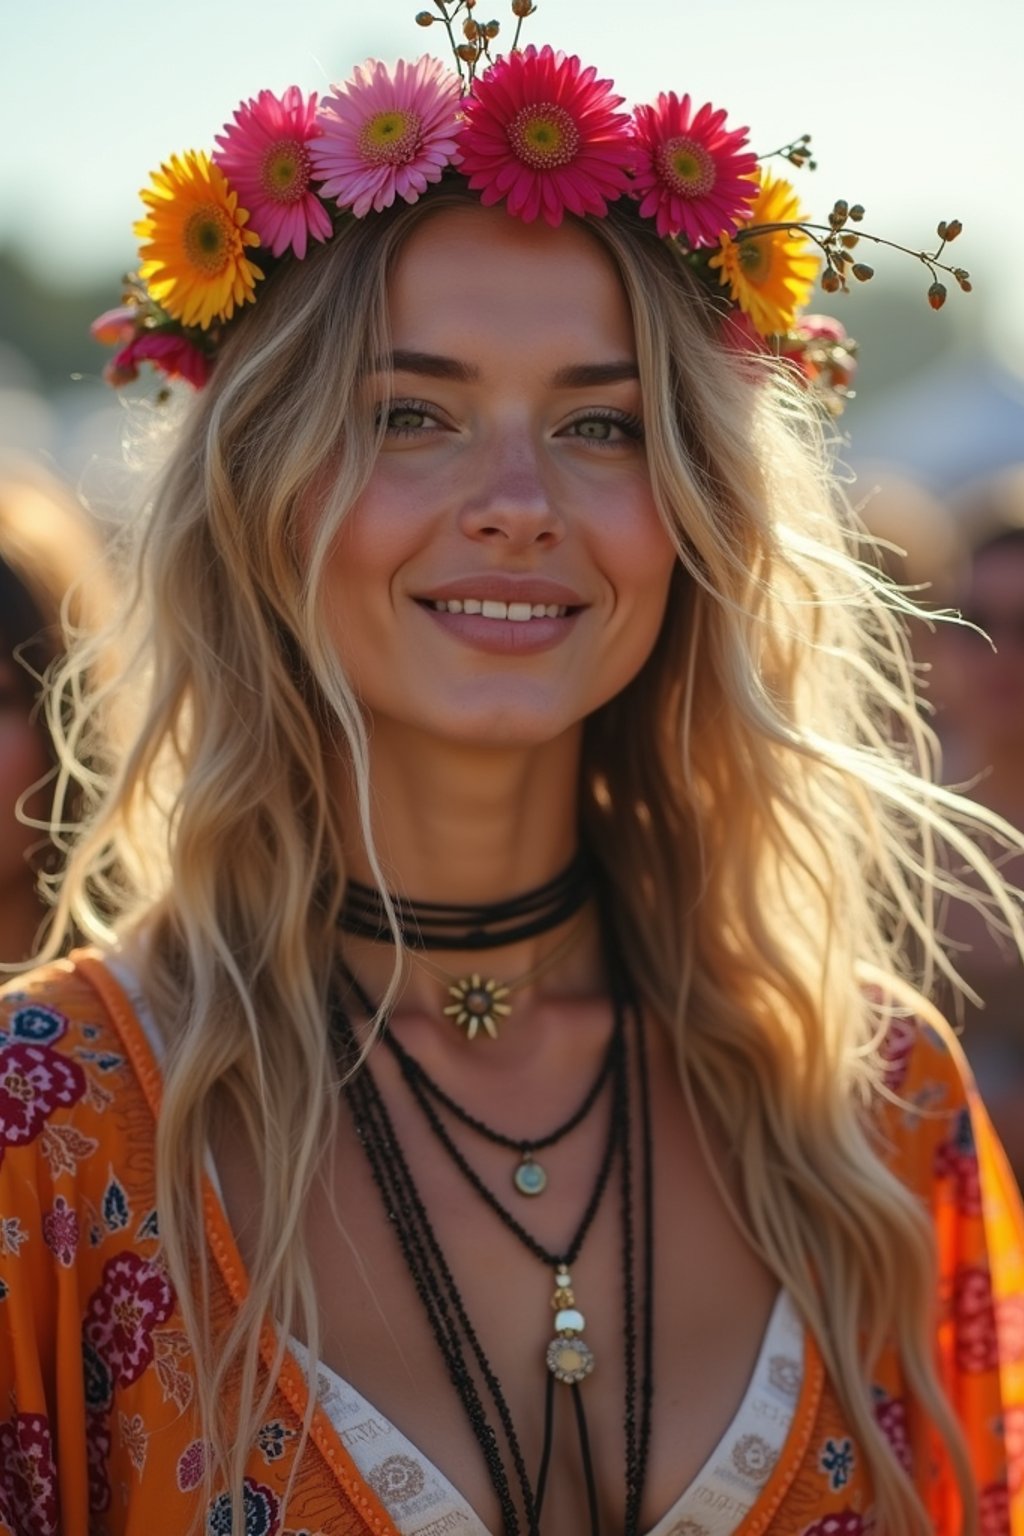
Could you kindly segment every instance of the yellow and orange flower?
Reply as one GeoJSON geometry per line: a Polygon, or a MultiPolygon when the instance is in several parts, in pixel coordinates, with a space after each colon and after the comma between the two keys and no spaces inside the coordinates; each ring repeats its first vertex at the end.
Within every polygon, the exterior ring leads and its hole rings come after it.
{"type": "Polygon", "coordinates": [[[734,234],[721,236],[721,249],[710,259],[709,266],[719,271],[719,282],[728,285],[732,298],[762,336],[785,335],[811,296],[820,263],[810,238],[785,226],[806,220],[793,187],[784,180],[761,174],[759,193],[745,220],[739,224],[734,234]],[[746,228],[777,224],[785,227],[748,238],[738,238],[746,228]]]}
{"type": "Polygon", "coordinates": [[[210,327],[211,322],[229,320],[236,309],[254,298],[255,283],[264,275],[246,256],[245,249],[259,244],[258,236],[246,227],[249,217],[224,174],[204,152],[187,151],[182,157],[174,156],[151,176],[151,185],[140,193],[149,213],[133,227],[142,241],[140,274],[152,299],[170,316],[188,326],[210,327]]]}

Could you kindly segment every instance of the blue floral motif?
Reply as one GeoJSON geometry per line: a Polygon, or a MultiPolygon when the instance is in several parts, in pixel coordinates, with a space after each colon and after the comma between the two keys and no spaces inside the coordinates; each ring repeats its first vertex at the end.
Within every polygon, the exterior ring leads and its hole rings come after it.
{"type": "Polygon", "coordinates": [[[127,1227],[130,1217],[130,1208],[123,1188],[111,1170],[111,1177],[102,1200],[102,1213],[105,1226],[111,1231],[117,1231],[127,1227]]]}
{"type": "MultiPolygon", "coordinates": [[[[244,1536],[274,1536],[278,1529],[279,1521],[279,1506],[277,1498],[271,1489],[247,1477],[243,1485],[244,1511],[244,1536]]],[[[208,1536],[230,1536],[232,1519],[231,1494],[223,1493],[213,1500],[208,1509],[206,1527],[208,1536]]]]}
{"type": "Polygon", "coordinates": [[[280,1459],[284,1454],[287,1441],[295,1436],[295,1431],[288,1428],[278,1419],[262,1425],[256,1437],[258,1446],[265,1460],[270,1463],[280,1459]]]}
{"type": "Polygon", "coordinates": [[[66,1016],[41,1004],[31,1004],[15,1011],[10,1017],[7,1027],[0,1029],[0,1047],[17,1041],[40,1045],[48,1045],[65,1035],[68,1025],[66,1016]]]}
{"type": "Polygon", "coordinates": [[[157,1238],[159,1234],[157,1210],[153,1208],[140,1224],[135,1234],[135,1240],[140,1241],[150,1238],[157,1238]]]}
{"type": "Polygon", "coordinates": [[[971,1115],[969,1109],[963,1109],[957,1114],[955,1130],[951,1139],[958,1155],[969,1157],[974,1155],[976,1151],[971,1115]]]}
{"type": "Polygon", "coordinates": [[[830,1438],[825,1443],[825,1447],[820,1456],[819,1465],[829,1476],[830,1485],[833,1490],[840,1490],[849,1480],[854,1467],[855,1455],[852,1441],[847,1438],[837,1441],[830,1438]]]}
{"type": "Polygon", "coordinates": [[[110,1406],[112,1396],[112,1379],[110,1371],[95,1347],[87,1340],[83,1340],[83,1371],[86,1406],[94,1410],[103,1410],[110,1406]]]}

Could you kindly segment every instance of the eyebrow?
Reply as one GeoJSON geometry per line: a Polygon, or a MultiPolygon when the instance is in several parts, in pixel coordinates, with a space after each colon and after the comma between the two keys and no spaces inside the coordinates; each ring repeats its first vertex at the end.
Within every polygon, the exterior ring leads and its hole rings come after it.
{"type": "MultiPolygon", "coordinates": [[[[412,350],[398,349],[378,359],[373,366],[373,371],[401,371],[428,377],[464,383],[478,382],[480,376],[479,369],[457,359],[436,354],[412,350]]],[[[553,376],[552,384],[555,389],[579,389],[638,379],[639,374],[636,362],[630,358],[599,363],[569,365],[558,370],[553,376]]]]}

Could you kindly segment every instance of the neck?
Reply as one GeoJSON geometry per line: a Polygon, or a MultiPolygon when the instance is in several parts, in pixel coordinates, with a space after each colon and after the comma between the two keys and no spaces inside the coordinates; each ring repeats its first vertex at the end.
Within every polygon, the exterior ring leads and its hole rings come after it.
{"type": "MultiPolygon", "coordinates": [[[[538,748],[505,751],[408,738],[408,732],[375,731],[372,745],[373,833],[389,888],[411,899],[452,903],[490,903],[545,883],[564,868],[577,848],[579,736],[570,733],[538,748]]],[[[348,849],[351,875],[365,883],[374,883],[366,850],[361,843],[348,849]]],[[[346,826],[356,827],[355,805],[346,806],[346,826]]]]}
{"type": "MultiPolygon", "coordinates": [[[[547,883],[564,869],[577,849],[580,732],[569,733],[534,749],[490,750],[416,738],[387,727],[374,731],[372,740],[373,832],[388,889],[412,901],[467,905],[497,903],[547,883]]],[[[481,972],[508,980],[533,970],[560,944],[577,918],[512,945],[476,953],[456,948],[435,953],[436,962],[451,974],[481,972]]],[[[595,924],[585,940],[515,999],[518,1012],[549,992],[598,984],[600,957],[595,924]]],[[[390,980],[395,955],[390,945],[344,936],[344,955],[372,997],[380,996],[390,980]]],[[[436,1016],[448,1001],[447,984],[414,963],[408,965],[397,1010],[436,1016]]],[[[351,876],[365,884],[375,884],[364,845],[360,844],[349,851],[351,876]]],[[[354,802],[349,799],[345,825],[357,825],[354,802]]]]}

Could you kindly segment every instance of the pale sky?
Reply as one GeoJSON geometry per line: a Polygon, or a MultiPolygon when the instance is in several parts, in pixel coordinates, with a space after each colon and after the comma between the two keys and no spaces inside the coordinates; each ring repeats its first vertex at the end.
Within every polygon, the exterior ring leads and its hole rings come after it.
{"type": "MultiPolygon", "coordinates": [[[[972,301],[983,308],[988,329],[1024,354],[1024,295],[1019,276],[1024,240],[1024,9],[1017,0],[860,0],[823,6],[792,0],[538,0],[538,13],[524,27],[523,40],[562,46],[613,78],[630,104],[671,88],[726,108],[731,125],[750,125],[753,148],[765,153],[806,130],[813,133],[819,171],[793,173],[809,211],[823,217],[837,196],[866,204],[868,227],[918,248],[932,244],[936,220],[959,216],[966,229],[952,254],[979,279],[972,301]]],[[[49,271],[92,280],[108,272],[114,301],[121,271],[133,261],[132,221],[139,215],[138,191],[161,160],[187,148],[209,147],[241,98],[292,85],[321,90],[371,53],[386,59],[432,51],[444,56],[442,30],[417,28],[412,17],[429,0],[311,0],[175,0],[173,5],[104,0],[0,0],[0,243],[14,242],[49,271]]],[[[476,15],[512,29],[509,0],[479,0],[476,15]]],[[[881,253],[871,259],[881,279],[899,258],[881,253]]]]}

